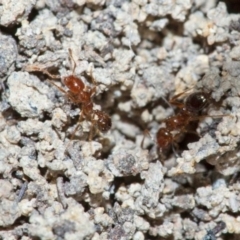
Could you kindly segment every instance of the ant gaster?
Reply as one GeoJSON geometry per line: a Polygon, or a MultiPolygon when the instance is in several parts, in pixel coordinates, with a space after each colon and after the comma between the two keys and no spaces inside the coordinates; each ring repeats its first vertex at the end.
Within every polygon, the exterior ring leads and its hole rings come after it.
{"type": "Polygon", "coordinates": [[[178,102],[177,100],[183,93],[178,94],[171,99],[170,103],[175,106],[179,108],[179,112],[175,115],[169,117],[164,120],[165,126],[159,129],[156,135],[156,140],[159,148],[161,152],[172,144],[173,144],[181,137],[183,133],[188,132],[189,123],[198,120],[204,116],[199,115],[201,111],[207,106],[209,98],[209,94],[199,91],[191,94],[187,97],[185,103],[178,102]]]}
{"type": "MultiPolygon", "coordinates": [[[[91,73],[91,79],[94,84],[94,87],[89,86],[84,83],[81,79],[74,75],[75,68],[77,67],[72,55],[72,52],[69,48],[69,55],[72,60],[74,64],[73,69],[73,73],[70,75],[63,78],[63,84],[69,89],[66,91],[54,83],[55,82],[50,81],[51,84],[58,88],[61,92],[65,93],[68,98],[75,104],[81,104],[81,111],[79,121],[85,119],[89,121],[94,125],[102,132],[107,132],[111,127],[111,119],[105,112],[98,110],[94,109],[94,107],[92,99],[96,92],[95,82],[91,73]]],[[[30,66],[26,69],[29,71],[40,71],[55,79],[60,77],[58,76],[54,76],[44,69],[42,69],[37,66],[30,66]]],[[[77,128],[73,131],[73,138],[75,131],[76,133],[77,128]]],[[[91,133],[90,136],[91,139],[91,133]]]]}

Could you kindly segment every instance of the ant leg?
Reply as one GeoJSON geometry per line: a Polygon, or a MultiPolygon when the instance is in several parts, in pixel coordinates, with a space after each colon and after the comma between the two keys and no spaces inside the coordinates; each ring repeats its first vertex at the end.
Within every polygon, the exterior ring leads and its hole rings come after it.
{"type": "MultiPolygon", "coordinates": [[[[24,70],[31,72],[38,71],[36,72],[41,72],[49,76],[50,78],[54,79],[58,79],[61,77],[58,75],[54,75],[50,74],[47,70],[43,69],[40,68],[40,67],[32,65],[33,66],[29,66],[24,70]]],[[[75,100],[74,97],[69,94],[70,93],[64,90],[64,89],[60,87],[52,81],[51,81],[47,79],[48,82],[54,86],[60,91],[66,95],[70,98],[72,102],[76,102],[76,98],[75,100]]]]}
{"type": "MultiPolygon", "coordinates": [[[[58,79],[61,77],[58,75],[53,75],[49,73],[46,69],[41,69],[40,67],[32,65],[33,66],[29,66],[25,68],[26,71],[31,72],[42,72],[42,73],[47,75],[48,76],[53,79],[58,79]]],[[[52,85],[56,87],[57,89],[65,94],[74,102],[74,99],[72,99],[68,92],[64,90],[64,89],[60,87],[52,81],[51,81],[47,79],[48,82],[52,85]]]]}
{"type": "Polygon", "coordinates": [[[183,133],[188,133],[193,134],[200,138],[203,137],[195,131],[191,130],[183,129],[180,131],[183,133]]]}
{"type": "Polygon", "coordinates": [[[93,88],[91,90],[91,97],[92,97],[96,94],[96,90],[97,84],[94,77],[93,78],[92,66],[90,70],[90,75],[91,81],[93,85],[93,88]]]}
{"type": "Polygon", "coordinates": [[[178,144],[174,142],[172,142],[172,149],[174,154],[176,158],[179,158],[180,156],[177,152],[177,150],[179,150],[178,144]]]}
{"type": "Polygon", "coordinates": [[[171,104],[166,98],[162,96],[163,97],[161,97],[166,104],[171,108],[174,108],[172,107],[173,103],[171,106],[171,104]]]}
{"type": "Polygon", "coordinates": [[[93,148],[92,144],[93,134],[93,130],[95,125],[97,121],[95,120],[94,119],[94,114],[97,114],[93,111],[92,115],[91,113],[91,119],[90,117],[91,122],[91,126],[89,134],[89,139],[88,139],[90,143],[90,148],[92,156],[93,154],[93,148]]]}
{"type": "Polygon", "coordinates": [[[78,123],[74,130],[73,131],[71,135],[70,140],[67,145],[65,150],[65,154],[70,145],[76,133],[79,128],[80,127],[82,126],[78,123]]]}
{"type": "Polygon", "coordinates": [[[54,75],[50,73],[49,72],[49,71],[45,69],[43,65],[39,64],[34,64],[36,65],[30,65],[26,67],[25,68],[24,70],[28,72],[42,72],[42,73],[47,75],[48,76],[53,79],[59,79],[61,78],[60,75],[54,75]]]}
{"type": "MultiPolygon", "coordinates": [[[[70,140],[67,145],[65,151],[66,152],[69,147],[69,146],[73,139],[77,131],[81,126],[80,123],[77,123],[77,124],[73,131],[72,132],[70,139],[70,140]]],[[[82,111],[79,117],[79,122],[81,122],[83,118],[83,116],[82,111]]]]}
{"type": "Polygon", "coordinates": [[[162,164],[163,165],[164,165],[164,161],[166,158],[166,157],[164,153],[164,149],[160,148],[159,151],[159,156],[160,158],[159,159],[162,164]]]}
{"type": "Polygon", "coordinates": [[[76,61],[74,60],[72,50],[69,48],[68,50],[71,61],[72,59],[73,65],[73,66],[72,70],[73,68],[72,73],[73,76],[76,68],[76,61]]]}
{"type": "MultiPolygon", "coordinates": [[[[100,117],[98,113],[98,110],[93,110],[93,114],[92,112],[91,117],[90,119],[92,124],[90,131],[89,137],[89,141],[92,141],[93,133],[94,126],[98,125],[97,124],[97,122],[100,117]],[[97,118],[97,120],[93,118],[96,116],[97,118]]],[[[100,132],[98,128],[96,128],[96,129],[98,133],[100,132]]]]}
{"type": "Polygon", "coordinates": [[[170,104],[175,106],[179,108],[183,108],[185,105],[185,104],[177,100],[179,98],[184,95],[189,91],[192,90],[193,86],[192,88],[190,88],[187,90],[176,95],[172,97],[169,101],[170,104]]]}
{"type": "Polygon", "coordinates": [[[144,131],[144,135],[142,140],[141,143],[141,147],[143,150],[144,146],[144,141],[147,134],[151,139],[153,139],[150,133],[146,128],[144,131]]]}
{"type": "Polygon", "coordinates": [[[70,141],[72,141],[74,137],[76,134],[77,130],[81,127],[82,128],[80,124],[81,123],[78,123],[71,135],[70,141]]]}
{"type": "Polygon", "coordinates": [[[46,70],[44,69],[42,72],[50,77],[50,78],[55,79],[60,79],[61,78],[60,75],[55,75],[51,74],[46,70]]]}
{"type": "Polygon", "coordinates": [[[91,99],[96,93],[96,86],[95,86],[91,89],[90,94],[91,92],[91,99]]]}
{"type": "Polygon", "coordinates": [[[77,125],[72,133],[70,140],[72,141],[73,137],[75,136],[76,132],[79,128],[80,126],[81,128],[80,122],[82,122],[84,117],[83,114],[83,112],[81,112],[79,116],[78,124],[77,125]]]}
{"type": "Polygon", "coordinates": [[[193,121],[200,120],[207,117],[216,118],[220,118],[228,116],[228,117],[232,117],[233,119],[233,116],[229,114],[223,114],[219,115],[205,115],[193,117],[190,118],[190,121],[193,121]]]}
{"type": "Polygon", "coordinates": [[[94,125],[92,119],[91,122],[91,126],[89,134],[89,139],[88,137],[89,142],[91,142],[93,137],[93,131],[94,125]]]}
{"type": "Polygon", "coordinates": [[[93,76],[92,69],[91,67],[90,74],[90,78],[93,85],[92,89],[91,87],[90,90],[90,94],[91,98],[96,94],[96,90],[97,84],[93,76]]]}
{"type": "Polygon", "coordinates": [[[94,86],[97,86],[95,79],[93,76],[92,67],[91,67],[90,71],[90,75],[91,81],[94,86]]]}
{"type": "Polygon", "coordinates": [[[53,82],[49,80],[47,80],[48,82],[54,86],[60,91],[67,95],[68,96],[69,96],[68,92],[64,90],[64,89],[60,87],[56,84],[53,82]]]}
{"type": "Polygon", "coordinates": [[[65,193],[64,192],[63,181],[63,177],[61,177],[59,176],[56,180],[56,185],[59,201],[60,199],[60,203],[61,203],[63,208],[66,209],[68,205],[66,199],[65,193]]]}

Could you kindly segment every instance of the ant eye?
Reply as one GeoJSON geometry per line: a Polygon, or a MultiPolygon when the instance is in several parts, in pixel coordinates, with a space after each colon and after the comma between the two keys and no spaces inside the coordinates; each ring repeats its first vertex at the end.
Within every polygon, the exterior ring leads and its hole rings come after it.
{"type": "Polygon", "coordinates": [[[195,112],[199,112],[200,111],[205,107],[207,103],[207,99],[204,93],[200,92],[198,93],[194,93],[192,94],[187,98],[186,105],[189,111],[195,112]]]}

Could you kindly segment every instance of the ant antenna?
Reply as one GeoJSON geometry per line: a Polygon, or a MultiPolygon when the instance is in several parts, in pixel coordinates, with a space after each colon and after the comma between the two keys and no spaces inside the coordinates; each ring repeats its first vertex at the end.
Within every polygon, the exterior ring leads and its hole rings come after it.
{"type": "Polygon", "coordinates": [[[48,76],[53,79],[59,79],[61,78],[60,75],[54,75],[48,72],[49,71],[45,69],[47,68],[43,65],[41,64],[31,64],[33,65],[29,65],[24,68],[25,71],[30,72],[40,72],[47,75],[48,76]]]}
{"type": "Polygon", "coordinates": [[[172,109],[173,109],[173,107],[169,102],[164,96],[161,96],[162,100],[172,109]]]}

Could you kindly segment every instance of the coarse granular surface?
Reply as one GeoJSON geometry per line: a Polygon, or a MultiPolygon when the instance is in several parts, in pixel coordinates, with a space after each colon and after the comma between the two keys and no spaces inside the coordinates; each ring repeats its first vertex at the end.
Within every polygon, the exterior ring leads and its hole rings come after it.
{"type": "Polygon", "coordinates": [[[240,85],[240,17],[240,5],[237,1],[197,0],[179,0],[173,1],[145,0],[4,0],[0,4],[0,88],[1,94],[0,111],[0,240],[21,240],[131,240],[157,239],[176,240],[235,240],[240,239],[240,85]],[[206,93],[208,104],[189,121],[179,129],[167,128],[172,136],[177,136],[163,152],[157,145],[156,134],[160,128],[164,128],[165,119],[182,111],[179,107],[194,92],[206,93]],[[72,75],[80,78],[87,94],[90,100],[77,99],[63,80],[72,75]],[[180,103],[178,107],[170,104],[172,98],[180,103]]]}

